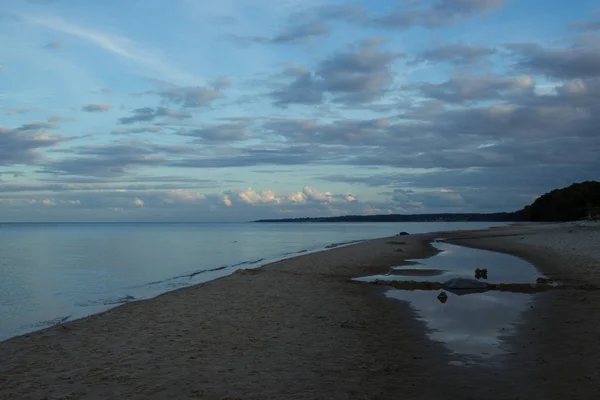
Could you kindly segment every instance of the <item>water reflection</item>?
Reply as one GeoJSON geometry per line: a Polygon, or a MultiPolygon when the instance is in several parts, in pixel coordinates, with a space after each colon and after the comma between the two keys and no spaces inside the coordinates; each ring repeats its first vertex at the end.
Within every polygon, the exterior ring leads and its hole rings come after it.
{"type": "MultiPolygon", "coordinates": [[[[495,362],[495,357],[509,350],[502,341],[504,337],[513,334],[522,312],[528,308],[532,298],[531,294],[492,291],[468,293],[466,290],[459,294],[450,290],[402,290],[392,289],[387,292],[387,297],[399,300],[408,301],[428,327],[428,336],[435,341],[441,342],[458,358],[452,361],[452,365],[463,365],[483,362],[488,363],[495,362]]],[[[534,266],[521,259],[509,255],[451,245],[446,243],[434,243],[441,252],[431,258],[415,260],[410,265],[393,267],[388,274],[357,278],[362,281],[387,280],[430,282],[444,282],[457,278],[476,279],[475,272],[477,268],[486,269],[487,274],[478,273],[479,280],[474,282],[501,283],[535,283],[537,278],[542,276],[534,266]]]]}
{"type": "Polygon", "coordinates": [[[465,364],[481,362],[488,358],[501,354],[507,350],[502,345],[501,337],[512,334],[514,330],[514,324],[519,323],[519,314],[527,309],[532,296],[528,294],[501,292],[476,293],[460,296],[446,291],[447,299],[443,304],[437,297],[438,293],[430,291],[406,291],[393,289],[386,293],[388,297],[399,300],[409,301],[418,313],[419,319],[425,322],[429,329],[428,335],[432,340],[444,343],[465,364]]]}

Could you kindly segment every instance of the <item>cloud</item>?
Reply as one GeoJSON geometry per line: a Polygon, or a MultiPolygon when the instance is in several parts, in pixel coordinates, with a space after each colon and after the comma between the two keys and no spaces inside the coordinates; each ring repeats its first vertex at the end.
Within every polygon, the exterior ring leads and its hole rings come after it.
{"type": "Polygon", "coordinates": [[[525,93],[531,93],[534,87],[532,78],[526,76],[513,78],[506,77],[496,74],[478,74],[465,73],[453,75],[448,81],[438,84],[423,82],[407,84],[403,88],[409,90],[413,90],[426,97],[452,103],[456,103],[500,99],[506,94],[525,93]]]}
{"type": "Polygon", "coordinates": [[[32,123],[27,123],[22,125],[17,128],[14,129],[21,132],[30,131],[35,131],[53,129],[57,127],[55,124],[48,122],[30,122],[32,123]]]}
{"type": "Polygon", "coordinates": [[[546,48],[540,45],[531,43],[523,43],[521,44],[510,44],[505,46],[512,54],[515,60],[514,67],[518,70],[526,71],[535,74],[547,76],[551,78],[564,79],[589,78],[600,78],[600,42],[598,46],[578,46],[566,48],[546,48]]]}
{"type": "Polygon", "coordinates": [[[127,117],[123,117],[119,118],[119,124],[130,124],[138,122],[149,122],[153,121],[157,118],[166,118],[180,120],[187,119],[191,118],[191,114],[183,112],[168,109],[164,107],[158,107],[154,108],[150,107],[146,107],[133,110],[133,115],[127,117]]]}
{"type": "MultiPolygon", "coordinates": [[[[228,192],[226,194],[226,198],[236,200],[249,205],[280,205],[284,206],[326,204],[353,202],[357,201],[353,195],[347,194],[334,194],[328,191],[319,191],[307,186],[300,191],[285,195],[279,195],[270,190],[264,191],[257,191],[251,187],[244,190],[228,192]]],[[[230,204],[235,204],[230,200],[230,204]]]]}
{"type": "Polygon", "coordinates": [[[51,124],[43,123],[30,123],[25,124],[18,128],[8,128],[0,127],[0,165],[30,164],[34,164],[40,161],[42,155],[38,150],[51,147],[66,139],[62,136],[48,134],[44,130],[45,127],[51,126],[51,124]]]}
{"type": "Polygon", "coordinates": [[[370,18],[370,24],[379,27],[395,29],[405,29],[416,26],[421,26],[427,28],[437,28],[453,24],[462,20],[472,17],[485,14],[501,8],[507,3],[507,0],[439,0],[432,4],[428,4],[424,2],[407,2],[399,6],[395,10],[390,13],[370,18]]]}
{"type": "Polygon", "coordinates": [[[182,135],[200,138],[204,141],[221,142],[232,142],[245,140],[247,139],[246,132],[247,126],[243,123],[226,123],[202,128],[198,128],[182,132],[182,135]]]}
{"type": "Polygon", "coordinates": [[[296,76],[294,80],[283,88],[272,92],[270,94],[274,101],[274,104],[279,107],[286,107],[291,104],[295,104],[314,105],[322,103],[324,99],[324,88],[323,83],[313,76],[311,72],[307,71],[296,76]]]}
{"type": "MultiPolygon", "coordinates": [[[[600,18],[595,18],[597,19],[586,20],[582,20],[576,21],[570,24],[570,26],[573,30],[582,31],[600,31],[600,18]]],[[[600,14],[597,15],[600,17],[600,14]]]]}
{"type": "Polygon", "coordinates": [[[324,101],[325,94],[332,95],[332,101],[336,103],[353,104],[369,102],[380,98],[389,90],[393,80],[391,65],[401,54],[384,51],[380,48],[384,41],[379,38],[368,38],[352,46],[347,50],[338,52],[320,62],[314,73],[298,71],[294,80],[280,89],[274,91],[270,94],[276,106],[285,107],[291,104],[318,104],[324,101]]]}
{"type": "Polygon", "coordinates": [[[335,144],[347,146],[371,146],[384,145],[390,143],[385,134],[385,130],[391,123],[390,119],[380,118],[382,119],[362,120],[355,120],[347,119],[334,121],[327,123],[321,123],[314,119],[280,119],[268,121],[263,124],[263,128],[269,133],[283,137],[290,142],[312,144],[317,143],[330,145],[335,144]]]}
{"type": "Polygon", "coordinates": [[[82,146],[71,149],[70,152],[75,154],[75,157],[60,159],[45,163],[44,168],[41,172],[59,175],[74,175],[87,176],[116,177],[124,174],[129,170],[140,166],[152,167],[166,164],[168,160],[167,156],[192,152],[188,147],[179,147],[167,145],[151,144],[140,142],[122,143],[100,146],[82,146]]]}
{"type": "Polygon", "coordinates": [[[60,18],[49,16],[24,16],[25,20],[30,23],[36,25],[58,32],[70,35],[94,45],[112,54],[125,59],[146,70],[151,71],[154,75],[167,78],[174,81],[191,82],[198,81],[198,78],[169,64],[151,50],[145,49],[134,43],[131,39],[121,36],[114,35],[87,27],[74,24],[60,18]]]}
{"type": "Polygon", "coordinates": [[[153,93],[172,103],[180,105],[186,108],[208,107],[212,102],[224,96],[222,92],[216,89],[210,89],[198,87],[183,87],[179,88],[160,90],[153,93]]]}
{"type": "MultiPolygon", "coordinates": [[[[466,19],[485,15],[501,9],[509,0],[438,0],[436,1],[407,1],[401,2],[391,11],[378,14],[371,14],[362,7],[342,4],[320,5],[292,14],[288,30],[293,32],[295,24],[306,24],[301,26],[314,26],[314,31],[323,35],[328,33],[328,26],[323,22],[328,21],[340,21],[369,28],[402,29],[408,29],[414,27],[421,27],[429,29],[437,29],[457,23],[466,19]]],[[[310,31],[306,29],[299,29],[299,32],[310,31]]]]}
{"type": "Polygon", "coordinates": [[[53,50],[58,50],[63,48],[64,47],[64,43],[57,41],[53,41],[46,43],[43,47],[43,48],[53,50]]]}
{"type": "Polygon", "coordinates": [[[169,166],[175,167],[192,168],[215,168],[238,167],[244,167],[268,165],[305,165],[324,158],[326,150],[318,147],[300,146],[290,146],[280,147],[250,147],[238,149],[230,149],[229,154],[212,154],[202,157],[188,157],[170,162],[169,166]]]}
{"type": "MultiPolygon", "coordinates": [[[[260,191],[250,188],[238,190],[200,192],[196,190],[186,190],[148,191],[141,193],[133,191],[111,191],[54,193],[51,198],[44,194],[36,194],[7,195],[0,198],[0,206],[10,205],[10,220],[27,215],[46,220],[53,220],[59,215],[70,221],[83,220],[93,220],[188,221],[217,220],[215,221],[248,220],[248,214],[255,218],[296,215],[335,215],[366,212],[374,209],[373,204],[361,203],[350,194],[316,190],[305,186],[301,191],[278,193],[271,190],[260,191]],[[47,209],[43,202],[46,198],[54,204],[52,213],[48,213],[47,209]],[[116,209],[122,216],[114,215],[116,209]],[[300,197],[303,201],[294,201],[300,197]]],[[[6,207],[0,207],[0,215],[4,217],[9,214],[2,214],[6,207]]]]}
{"type": "Polygon", "coordinates": [[[9,116],[26,114],[31,112],[40,110],[39,107],[18,107],[0,106],[0,109],[4,110],[4,115],[9,116]]]}
{"type": "Polygon", "coordinates": [[[412,63],[420,61],[443,62],[466,65],[467,64],[474,64],[478,63],[487,57],[496,53],[496,49],[487,47],[475,46],[471,46],[463,44],[448,44],[435,47],[421,52],[412,63]]]}
{"type": "Polygon", "coordinates": [[[165,102],[178,105],[184,108],[195,108],[208,107],[216,100],[226,97],[222,90],[229,87],[231,83],[229,79],[221,77],[210,82],[210,86],[205,87],[197,86],[184,86],[186,87],[177,86],[163,82],[157,82],[160,87],[156,90],[147,91],[139,94],[152,95],[156,95],[162,98],[165,102]]]}
{"type": "Polygon", "coordinates": [[[293,22],[288,25],[277,34],[271,38],[263,36],[253,36],[229,35],[226,37],[239,45],[246,46],[253,44],[301,44],[313,39],[331,34],[331,29],[324,21],[318,20],[309,21],[293,22]]]}
{"type": "MultiPolygon", "coordinates": [[[[143,133],[158,133],[163,132],[163,128],[159,126],[143,126],[141,127],[132,128],[126,129],[114,129],[110,131],[111,134],[116,135],[125,135],[143,133]]],[[[131,118],[130,116],[125,118],[131,118]]]]}
{"type": "Polygon", "coordinates": [[[47,120],[49,123],[68,122],[77,121],[77,118],[73,117],[65,117],[57,115],[50,115],[47,119],[47,120]]]}
{"type": "Polygon", "coordinates": [[[308,39],[329,35],[331,28],[322,21],[312,21],[308,22],[291,25],[272,38],[271,42],[276,44],[297,43],[306,41],[308,39]]]}
{"type": "Polygon", "coordinates": [[[144,207],[145,204],[144,201],[138,198],[135,198],[132,202],[133,205],[139,207],[144,207]]]}
{"type": "Polygon", "coordinates": [[[87,112],[108,112],[112,107],[111,105],[105,104],[88,104],[81,107],[81,110],[87,112]]]}
{"type": "Polygon", "coordinates": [[[271,203],[278,204],[281,200],[277,197],[273,191],[269,191],[257,192],[252,188],[248,188],[248,189],[236,192],[236,194],[240,200],[248,204],[267,204],[271,203]]]}

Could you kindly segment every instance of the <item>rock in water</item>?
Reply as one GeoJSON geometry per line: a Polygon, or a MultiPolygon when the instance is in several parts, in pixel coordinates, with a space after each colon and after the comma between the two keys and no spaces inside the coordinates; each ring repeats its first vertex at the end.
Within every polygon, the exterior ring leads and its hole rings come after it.
{"type": "Polygon", "coordinates": [[[437,297],[439,301],[443,304],[447,302],[448,297],[446,293],[442,291],[437,297]]]}
{"type": "Polygon", "coordinates": [[[454,278],[442,283],[442,288],[456,294],[464,294],[482,292],[488,289],[488,284],[484,282],[479,281],[475,279],[461,278],[454,278]]]}
{"type": "Polygon", "coordinates": [[[407,235],[411,235],[407,232],[400,232],[398,235],[402,236],[407,235]]]}

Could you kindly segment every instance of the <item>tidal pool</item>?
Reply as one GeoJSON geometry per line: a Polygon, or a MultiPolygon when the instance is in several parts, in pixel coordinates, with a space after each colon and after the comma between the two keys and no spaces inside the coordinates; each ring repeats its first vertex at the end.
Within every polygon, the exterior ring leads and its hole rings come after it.
{"type": "MultiPolygon", "coordinates": [[[[515,333],[515,327],[520,321],[522,312],[529,308],[533,298],[531,294],[491,291],[476,293],[457,294],[447,290],[406,290],[390,289],[385,294],[390,298],[409,302],[418,314],[418,318],[427,324],[427,334],[431,340],[443,343],[456,358],[450,363],[454,365],[469,365],[483,363],[496,363],[498,356],[511,351],[503,339],[515,333]],[[438,298],[442,291],[446,295],[438,298]]],[[[388,274],[363,277],[356,280],[367,282],[382,280],[445,282],[455,278],[475,279],[476,268],[487,269],[487,278],[479,281],[490,283],[535,283],[536,279],[543,276],[532,264],[510,255],[463,247],[437,241],[433,245],[440,251],[437,255],[426,259],[410,260],[412,265],[396,266],[392,267],[388,274]]]]}

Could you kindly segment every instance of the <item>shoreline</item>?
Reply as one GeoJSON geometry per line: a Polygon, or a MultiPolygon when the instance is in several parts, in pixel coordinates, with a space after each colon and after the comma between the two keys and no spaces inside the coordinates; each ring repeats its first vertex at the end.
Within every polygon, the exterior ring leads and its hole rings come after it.
{"type": "MultiPolygon", "coordinates": [[[[535,303],[515,337],[507,339],[511,347],[520,349],[500,372],[485,368],[466,371],[448,365],[448,351],[440,344],[427,339],[424,327],[408,304],[384,298],[385,288],[368,285],[347,284],[350,278],[378,273],[407,259],[423,258],[437,254],[429,242],[438,238],[497,251],[516,252],[544,272],[557,274],[562,266],[563,276],[580,283],[586,275],[564,270],[564,256],[514,241],[514,237],[536,227],[508,227],[477,231],[441,232],[377,239],[286,259],[257,268],[120,306],[98,314],[0,342],[0,398],[111,398],[117,396],[132,398],[257,398],[393,398],[401,392],[408,398],[514,398],[499,389],[513,388],[526,397],[532,395],[556,398],[559,394],[590,398],[590,385],[600,383],[597,340],[600,330],[589,317],[600,310],[599,291],[563,290],[536,295],[535,303]],[[565,343],[564,336],[573,334],[577,341],[565,343]],[[407,244],[387,244],[394,241],[407,244]]],[[[575,268],[591,268],[590,260],[581,258],[575,268]]]]}
{"type": "Polygon", "coordinates": [[[231,271],[224,275],[210,278],[204,281],[191,283],[181,287],[146,296],[138,297],[131,296],[130,292],[124,290],[120,296],[95,300],[94,304],[106,306],[107,308],[89,313],[73,313],[69,315],[60,315],[50,319],[33,322],[26,326],[34,328],[31,330],[25,330],[12,336],[4,337],[0,336],[0,344],[5,341],[41,331],[62,325],[68,322],[72,322],[95,315],[100,314],[133,302],[144,301],[185,288],[204,284],[215,280],[224,278],[233,274],[247,266],[251,269],[258,268],[300,256],[343,247],[374,239],[361,239],[345,242],[339,242],[322,245],[318,247],[289,252],[255,260],[247,260],[223,266],[218,266],[202,270],[195,271],[185,275],[171,277],[158,281],[152,281],[143,286],[149,286],[185,278],[192,278],[199,275],[208,274],[226,270],[231,271]]]}

